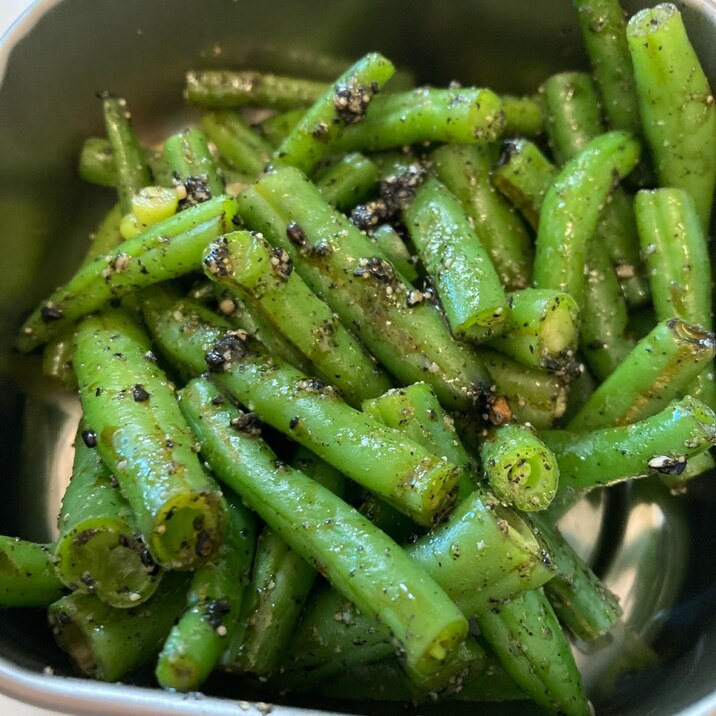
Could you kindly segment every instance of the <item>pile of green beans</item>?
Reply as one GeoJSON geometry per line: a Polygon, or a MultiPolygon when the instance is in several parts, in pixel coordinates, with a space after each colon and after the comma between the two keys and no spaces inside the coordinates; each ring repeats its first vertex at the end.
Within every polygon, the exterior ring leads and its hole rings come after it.
{"type": "Polygon", "coordinates": [[[86,139],[78,161],[84,180],[116,191],[115,206],[103,219],[77,273],[38,306],[19,330],[16,348],[23,353],[43,350],[43,372],[77,391],[83,412],[75,440],[75,460],[58,519],[58,536],[50,545],[0,536],[0,607],[46,608],[53,635],[81,675],[117,682],[151,666],[161,688],[197,691],[217,668],[238,675],[254,690],[349,699],[507,701],[531,699],[546,713],[585,716],[592,711],[568,639],[598,643],[622,617],[617,598],[563,537],[548,507],[628,479],[652,479],[657,489],[688,489],[687,481],[714,467],[709,451],[716,443],[716,379],[708,234],[716,175],[716,105],[674,5],[659,5],[625,21],[617,0],[573,0],[593,73],[564,72],[548,78],[532,97],[512,97],[479,87],[394,87],[395,66],[379,53],[366,54],[332,83],[244,70],[190,71],[184,96],[204,112],[200,120],[152,148],[142,147],[123,98],[101,94],[106,136],[86,139]]]}

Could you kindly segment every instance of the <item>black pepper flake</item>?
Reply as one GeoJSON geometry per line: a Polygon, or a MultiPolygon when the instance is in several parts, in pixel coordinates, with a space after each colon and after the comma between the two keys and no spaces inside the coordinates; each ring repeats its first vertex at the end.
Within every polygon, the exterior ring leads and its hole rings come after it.
{"type": "Polygon", "coordinates": [[[95,392],[95,397],[99,397],[103,393],[103,389],[102,387],[98,387],[95,392]]]}
{"type": "Polygon", "coordinates": [[[42,306],[40,311],[42,320],[45,322],[50,322],[64,318],[64,314],[63,310],[51,304],[46,304],[42,306]]]}
{"type": "Polygon", "coordinates": [[[230,613],[231,609],[229,602],[225,600],[218,599],[212,601],[207,604],[204,613],[204,618],[214,630],[218,630],[223,624],[225,616],[230,613]]]}
{"type": "Polygon", "coordinates": [[[390,284],[394,282],[395,276],[393,269],[390,263],[374,255],[373,257],[360,259],[357,266],[354,270],[353,275],[357,277],[366,279],[371,277],[385,284],[390,284]]]}
{"type": "Polygon", "coordinates": [[[81,432],[81,436],[84,443],[88,448],[95,448],[97,444],[97,433],[93,430],[88,429],[81,432]]]}
{"type": "Polygon", "coordinates": [[[218,371],[222,370],[234,360],[238,360],[246,356],[248,352],[246,345],[247,334],[243,331],[232,331],[215,343],[212,349],[205,354],[205,361],[211,371],[218,371]]]}
{"type": "Polygon", "coordinates": [[[674,457],[663,455],[652,458],[648,463],[649,468],[661,474],[676,476],[681,475],[684,471],[687,465],[687,460],[685,456],[681,455],[674,457]]]}
{"type": "Polygon", "coordinates": [[[366,110],[373,96],[377,90],[377,84],[372,82],[370,86],[341,84],[336,85],[333,101],[337,116],[342,123],[347,125],[359,123],[364,117],[366,110]]]}
{"type": "Polygon", "coordinates": [[[225,399],[223,395],[217,394],[219,395],[214,396],[211,401],[211,404],[215,406],[223,405],[225,403],[225,399]]]}
{"type": "Polygon", "coordinates": [[[201,531],[197,536],[196,540],[195,551],[197,555],[201,557],[208,556],[212,550],[212,535],[206,531],[201,531]]]}
{"type": "Polygon", "coordinates": [[[287,224],[286,233],[289,240],[295,245],[300,248],[306,247],[307,241],[307,237],[302,227],[296,221],[292,221],[287,224]]]}
{"type": "Polygon", "coordinates": [[[243,414],[238,417],[234,418],[230,421],[231,426],[239,432],[253,436],[259,436],[261,433],[261,424],[256,413],[249,412],[243,414]]]}
{"type": "Polygon", "coordinates": [[[300,419],[299,416],[295,416],[293,417],[292,417],[289,423],[289,428],[292,430],[296,428],[299,423],[300,419]]]}
{"type": "Polygon", "coordinates": [[[229,255],[229,250],[227,241],[225,237],[221,237],[216,241],[212,243],[210,249],[202,261],[207,271],[214,276],[221,278],[230,275],[232,271],[232,266],[229,255]]]}
{"type": "Polygon", "coordinates": [[[325,122],[318,122],[313,128],[311,132],[312,136],[318,141],[325,142],[329,139],[329,135],[328,126],[325,122]]]}
{"type": "Polygon", "coordinates": [[[183,184],[186,189],[187,196],[179,202],[179,209],[181,210],[209,200],[213,197],[208,187],[206,176],[190,176],[182,179],[175,173],[174,178],[178,183],[183,184]]]}
{"type": "Polygon", "coordinates": [[[150,398],[150,394],[146,390],[141,384],[136,384],[132,390],[132,396],[135,402],[146,402],[150,398]]]}
{"type": "Polygon", "coordinates": [[[60,612],[55,612],[53,616],[56,624],[60,626],[66,626],[70,625],[73,621],[71,617],[67,612],[62,611],[60,612]]]}
{"type": "Polygon", "coordinates": [[[274,271],[281,280],[286,281],[289,279],[293,271],[293,264],[289,255],[285,250],[278,247],[274,247],[271,253],[271,257],[270,261],[274,271]]]}

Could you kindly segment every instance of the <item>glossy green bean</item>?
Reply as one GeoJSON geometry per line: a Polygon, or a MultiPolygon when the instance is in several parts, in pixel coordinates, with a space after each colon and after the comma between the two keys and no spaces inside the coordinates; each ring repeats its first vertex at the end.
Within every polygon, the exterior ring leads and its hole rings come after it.
{"type": "Polygon", "coordinates": [[[220,195],[225,194],[224,182],[217,164],[208,147],[207,137],[199,129],[191,128],[172,135],[165,141],[163,155],[165,161],[177,182],[183,183],[187,189],[185,204],[190,206],[220,195]]]}
{"type": "Polygon", "coordinates": [[[0,536],[0,604],[2,608],[25,607],[45,607],[61,597],[65,587],[55,572],[53,557],[54,551],[53,545],[38,544],[10,536],[0,536]]]}
{"type": "Polygon", "coordinates": [[[316,185],[328,202],[340,210],[345,211],[349,210],[367,198],[377,182],[378,176],[378,168],[370,159],[359,153],[351,153],[345,155],[323,173],[316,181],[316,185]]]}

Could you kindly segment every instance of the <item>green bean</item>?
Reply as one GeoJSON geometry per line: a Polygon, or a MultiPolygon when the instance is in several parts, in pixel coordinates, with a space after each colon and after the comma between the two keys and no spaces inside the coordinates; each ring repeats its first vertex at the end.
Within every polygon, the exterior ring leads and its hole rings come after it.
{"type": "Polygon", "coordinates": [[[370,521],[394,540],[399,543],[405,543],[417,538],[423,531],[414,521],[391,505],[368,492],[358,508],[370,521]]]}
{"type": "Polygon", "coordinates": [[[563,381],[557,376],[544,371],[527,367],[498,352],[482,350],[480,355],[493,379],[498,393],[507,399],[513,416],[518,422],[528,422],[538,429],[549,427],[554,420],[562,416],[566,408],[567,393],[563,381]]]}
{"type": "Polygon", "coordinates": [[[188,375],[202,373],[209,367],[216,372],[215,379],[263,420],[307,448],[357,482],[385,499],[420,524],[430,525],[449,507],[457,480],[456,467],[344,403],[330,387],[271,357],[236,331],[227,331],[225,324],[207,309],[186,299],[175,302],[172,296],[163,296],[156,290],[145,302],[144,316],[157,344],[175,368],[188,375]]]}
{"type": "Polygon", "coordinates": [[[258,234],[240,231],[228,234],[207,246],[204,256],[204,268],[208,277],[238,293],[240,297],[247,294],[271,322],[315,367],[317,376],[338,388],[349,404],[358,405],[361,400],[379,395],[392,385],[389,379],[328,306],[311,291],[295,271],[290,256],[280,249],[274,249],[258,234]]]}
{"type": "Polygon", "coordinates": [[[683,393],[686,387],[714,358],[716,343],[712,334],[699,327],[677,319],[671,319],[659,323],[647,336],[640,341],[623,362],[594,392],[568,424],[568,429],[581,432],[619,425],[626,425],[648,417],[665,408],[669,402],[683,393]]]}
{"type": "Polygon", "coordinates": [[[173,627],[162,648],[155,671],[158,682],[162,687],[184,692],[197,690],[214,669],[228,645],[228,635],[234,631],[247,590],[256,544],[256,522],[254,514],[233,495],[227,495],[227,506],[229,517],[226,539],[209,563],[199,567],[193,574],[187,597],[187,610],[173,627]]]}
{"type": "Polygon", "coordinates": [[[87,446],[85,439],[92,445],[97,437],[82,423],[75,442],[75,455],[72,476],[64,495],[58,522],[60,532],[55,551],[57,574],[68,588],[89,592],[114,607],[123,608],[137,605],[151,597],[158,587],[162,573],[155,564],[138,529],[131,507],[122,496],[96,451],[87,446]]]}
{"type": "Polygon", "coordinates": [[[221,494],[203,470],[194,450],[195,443],[177,405],[173,391],[164,373],[154,362],[148,339],[141,329],[122,312],[109,311],[84,320],[78,328],[75,341],[75,367],[80,388],[80,398],[88,427],[106,466],[116,478],[123,494],[134,511],[138,526],[154,560],[162,566],[173,569],[189,569],[205,561],[220,547],[227,518],[221,500],[221,494]]]}
{"type": "Polygon", "coordinates": [[[511,423],[499,426],[489,431],[482,441],[480,449],[480,458],[489,484],[497,497],[520,510],[528,512],[543,510],[549,505],[556,493],[559,482],[560,471],[554,454],[537,436],[529,426],[511,423]]]}
{"type": "Polygon", "coordinates": [[[502,95],[502,110],[505,116],[505,123],[504,136],[518,136],[522,137],[539,135],[543,132],[545,124],[544,110],[539,98],[502,95]]]}
{"type": "Polygon", "coordinates": [[[100,308],[113,299],[117,299],[145,286],[178,276],[201,267],[201,255],[207,242],[230,230],[231,222],[236,210],[236,202],[223,196],[187,210],[154,225],[138,236],[122,243],[114,249],[84,266],[63,286],[58,289],[31,314],[20,331],[16,346],[21,352],[29,352],[43,343],[66,330],[80,318],[100,308]]]}
{"type": "Polygon", "coordinates": [[[644,132],[661,186],[681,187],[692,195],[704,232],[708,230],[716,178],[716,108],[707,78],[689,41],[678,9],[673,4],[663,4],[641,11],[632,17],[627,26],[627,39],[635,74],[637,95],[644,132]]]}
{"type": "MultiPolygon", "coordinates": [[[[661,321],[674,316],[701,326],[709,331],[713,330],[712,306],[712,280],[708,241],[702,229],[693,200],[685,190],[674,188],[665,188],[638,192],[635,204],[640,240],[647,267],[656,317],[661,321]]],[[[690,394],[704,401],[712,408],[716,408],[716,385],[712,369],[702,371],[689,388],[690,394]]]]}
{"type": "Polygon", "coordinates": [[[618,0],[572,0],[577,12],[584,44],[602,100],[602,106],[612,129],[624,130],[638,136],[641,132],[641,128],[635,84],[626,37],[626,23],[623,10],[618,0]]]}
{"type": "Polygon", "coordinates": [[[591,712],[583,687],[581,678],[568,643],[563,634],[556,616],[549,602],[540,589],[525,593],[509,602],[498,605],[479,614],[476,618],[480,631],[500,660],[504,669],[520,688],[532,698],[547,712],[569,716],[588,716],[591,712]]]}
{"type": "Polygon", "coordinates": [[[328,86],[277,148],[273,160],[273,164],[294,166],[309,173],[320,160],[331,154],[341,154],[340,150],[334,151],[335,140],[352,124],[364,122],[366,110],[375,95],[396,71],[391,62],[377,53],[369,53],[345,71],[333,85],[328,86]]]}
{"type": "Polygon", "coordinates": [[[560,622],[564,625],[578,638],[584,641],[594,640],[608,633],[622,614],[617,598],[583,561],[553,524],[548,513],[533,513],[529,518],[536,527],[538,536],[545,544],[545,548],[557,570],[555,576],[544,585],[544,590],[560,622]]]}
{"type": "Polygon", "coordinates": [[[473,229],[459,202],[440,182],[430,177],[418,188],[412,202],[402,214],[413,242],[427,271],[433,278],[449,326],[456,337],[479,342],[504,331],[509,309],[507,298],[488,253],[473,229]]]}
{"type": "Polygon", "coordinates": [[[567,425],[596,389],[598,383],[594,376],[590,372],[580,354],[577,354],[577,367],[569,384],[565,410],[559,421],[559,425],[567,425]]]}
{"type": "Polygon", "coordinates": [[[525,139],[510,139],[505,142],[502,155],[492,174],[493,185],[517,208],[532,227],[537,230],[542,206],[546,192],[554,179],[556,171],[552,164],[535,144],[525,139]]]}
{"type": "Polygon", "coordinates": [[[268,117],[259,124],[259,130],[261,134],[274,148],[278,147],[298,123],[304,115],[306,110],[301,108],[275,114],[268,117]]]}
{"type": "Polygon", "coordinates": [[[164,144],[163,157],[177,181],[183,183],[187,188],[187,196],[185,203],[190,206],[225,193],[224,182],[217,165],[209,149],[206,136],[199,130],[191,127],[169,137],[164,144]]]}
{"type": "Polygon", "coordinates": [[[507,320],[507,327],[504,335],[493,337],[489,342],[490,346],[508,355],[527,366],[544,369],[553,372],[563,372],[573,366],[579,331],[579,310],[575,302],[568,294],[542,289],[525,289],[508,294],[510,310],[507,320]]]}
{"type": "Polygon", "coordinates": [[[244,106],[263,107],[278,109],[289,109],[308,106],[324,95],[328,87],[327,83],[304,79],[288,77],[250,70],[234,71],[226,70],[187,71],[186,78],[185,95],[189,102],[211,109],[239,108],[244,106]]]}
{"type": "Polygon", "coordinates": [[[584,272],[588,243],[596,227],[602,207],[606,202],[616,177],[621,178],[634,168],[639,158],[639,144],[624,132],[612,132],[593,139],[585,149],[564,167],[546,194],[540,218],[535,258],[533,280],[536,287],[550,288],[568,293],[582,306],[584,287],[584,272]]]}
{"type": "Polygon", "coordinates": [[[147,664],[156,656],[175,621],[181,614],[186,604],[186,589],[188,578],[182,574],[168,574],[153,597],[146,604],[126,609],[111,607],[92,595],[76,591],[49,606],[48,619],[54,637],[61,649],[67,653],[77,671],[83,675],[104,681],[120,681],[147,664]]]}
{"type": "Polygon", "coordinates": [[[144,187],[151,184],[151,175],[141,147],[131,125],[131,118],[124,99],[108,96],[103,98],[103,103],[106,133],[112,150],[117,178],[117,185],[119,200],[123,214],[131,213],[133,195],[144,187]]]}
{"type": "Polygon", "coordinates": [[[54,550],[53,545],[38,544],[14,537],[0,536],[0,604],[1,608],[24,607],[45,607],[61,597],[63,592],[63,584],[56,575],[53,558],[54,550]]]}
{"type": "Polygon", "coordinates": [[[379,617],[393,633],[398,648],[404,653],[407,673],[419,681],[429,678],[454,651],[467,633],[467,621],[433,580],[411,562],[405,553],[366,519],[327,489],[298,472],[276,462],[275,456],[265,444],[256,437],[232,430],[230,423],[240,413],[225,404],[215,405],[216,389],[205,380],[194,380],[182,392],[182,408],[201,442],[203,453],[219,476],[237,489],[247,503],[293,548],[325,574],[336,588],[365,612],[379,617]]]}
{"type": "MultiPolygon", "coordinates": [[[[571,72],[553,75],[543,85],[549,120],[548,127],[551,144],[560,164],[572,159],[587,146],[590,141],[604,132],[598,97],[591,76],[584,73],[571,72]]],[[[627,195],[621,187],[615,187],[603,209],[595,233],[593,243],[603,243],[618,274],[625,295],[631,305],[643,305],[648,299],[648,291],[642,271],[642,263],[639,253],[639,245],[631,199],[627,195]]]]}
{"type": "Polygon", "coordinates": [[[239,196],[240,214],[249,227],[261,231],[272,244],[285,250],[291,258],[298,273],[313,291],[324,298],[347,326],[354,330],[369,351],[394,375],[403,383],[428,381],[445,405],[467,408],[488,389],[490,380],[478,356],[466,346],[453,340],[439,311],[408,284],[396,277],[391,265],[377,256],[373,244],[342,215],[328,206],[315,188],[296,169],[284,168],[265,175],[254,186],[239,196]]]}
{"type": "Polygon", "coordinates": [[[328,203],[343,211],[347,211],[366,199],[377,182],[378,174],[378,168],[370,159],[359,153],[351,153],[345,155],[323,173],[316,181],[316,185],[328,203]]]}
{"type": "Polygon", "coordinates": [[[700,453],[716,444],[716,416],[710,408],[696,399],[687,397],[650,416],[632,423],[599,429],[578,435],[567,431],[542,432],[543,441],[555,452],[560,472],[560,489],[582,490],[655,474],[678,475],[684,470],[690,457],[700,453]]]}
{"type": "Polygon", "coordinates": [[[201,127],[208,140],[214,144],[218,151],[220,157],[229,163],[232,168],[251,177],[256,177],[261,173],[268,162],[272,152],[272,147],[235,112],[227,111],[218,111],[204,115],[201,120],[201,127]]]}
{"type": "Polygon", "coordinates": [[[709,450],[707,450],[694,455],[687,461],[683,471],[679,474],[674,475],[664,474],[660,474],[661,481],[670,489],[673,494],[679,494],[686,490],[686,483],[699,476],[716,468],[716,462],[709,450]]]}
{"type": "Polygon", "coordinates": [[[117,174],[114,161],[114,156],[111,146],[107,140],[103,138],[90,137],[84,141],[80,153],[78,165],[78,171],[81,178],[90,183],[113,188],[117,186],[117,174]]]}
{"type": "MultiPolygon", "coordinates": [[[[251,580],[241,616],[241,621],[222,660],[223,667],[231,671],[256,673],[261,677],[269,677],[279,668],[317,575],[316,570],[270,528],[266,526],[259,537],[251,580]]],[[[303,448],[299,448],[291,463],[294,467],[342,497],[344,482],[341,474],[303,448]]]]}
{"type": "Polygon", "coordinates": [[[532,267],[533,249],[531,240],[523,223],[512,207],[502,199],[490,182],[490,175],[496,160],[494,148],[486,144],[469,145],[445,145],[432,153],[436,176],[459,201],[472,224],[475,234],[486,249],[503,285],[509,290],[521,289],[529,285],[532,267]]]}
{"type": "Polygon", "coordinates": [[[406,282],[415,282],[419,275],[416,267],[417,257],[411,255],[405,243],[398,232],[389,224],[381,224],[371,232],[371,237],[376,243],[384,258],[392,264],[394,268],[406,282]]]}

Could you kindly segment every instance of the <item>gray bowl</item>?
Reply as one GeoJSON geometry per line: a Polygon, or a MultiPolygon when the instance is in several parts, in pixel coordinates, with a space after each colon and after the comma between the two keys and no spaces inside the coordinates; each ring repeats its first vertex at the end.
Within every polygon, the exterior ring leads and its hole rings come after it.
{"type": "MultiPolygon", "coordinates": [[[[232,0],[39,0],[2,39],[0,54],[0,212],[0,456],[4,493],[0,506],[0,532],[43,541],[52,539],[60,498],[69,473],[78,407],[75,397],[40,378],[38,357],[20,358],[8,349],[25,312],[70,274],[81,258],[85,238],[112,200],[111,193],[81,184],[74,169],[83,137],[103,132],[96,92],[106,89],[128,96],[142,138],[150,142],[192,118],[181,99],[183,73],[191,67],[234,65],[326,78],[334,77],[349,59],[374,49],[415,70],[420,82],[444,83],[457,79],[515,93],[531,91],[553,71],[585,67],[570,0],[421,0],[296,0],[292,2],[232,0]]],[[[586,499],[565,519],[564,528],[623,602],[627,629],[619,631],[594,654],[575,650],[599,714],[685,714],[702,716],[716,712],[716,533],[709,524],[716,501],[716,485],[706,476],[694,482],[686,496],[674,500],[656,485],[646,483],[586,499]],[[657,661],[640,673],[627,673],[646,644],[651,644],[657,661]]],[[[0,691],[46,708],[80,714],[232,714],[266,711],[261,704],[238,701],[256,695],[239,692],[229,679],[216,678],[207,685],[206,696],[180,696],[153,689],[146,674],[131,685],[100,684],[72,677],[66,661],[49,638],[42,614],[11,611],[0,614],[0,691]]],[[[716,88],[716,3],[712,0],[680,2],[690,34],[716,88]]],[[[274,706],[273,714],[346,713],[395,713],[397,707],[333,702],[274,706]]],[[[481,708],[482,713],[519,713],[517,706],[481,708]]],[[[626,2],[629,12],[647,3],[626,2]]],[[[445,711],[421,707],[420,713],[445,711]]],[[[528,705],[520,713],[535,713],[528,705]]]]}

